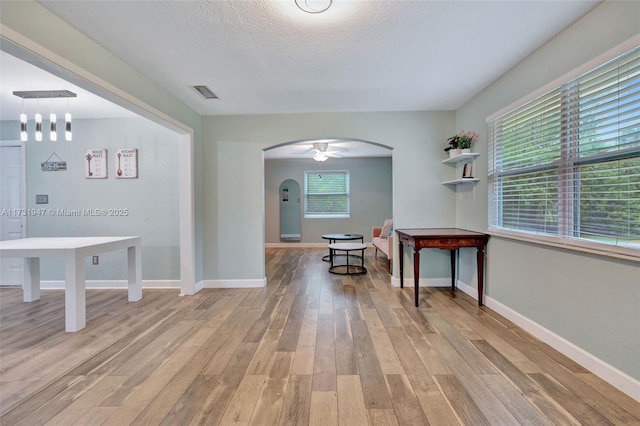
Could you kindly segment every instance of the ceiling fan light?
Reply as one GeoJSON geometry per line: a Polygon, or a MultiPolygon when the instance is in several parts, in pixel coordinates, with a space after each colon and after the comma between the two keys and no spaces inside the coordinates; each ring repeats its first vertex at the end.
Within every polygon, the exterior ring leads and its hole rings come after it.
{"type": "Polygon", "coordinates": [[[321,152],[317,152],[313,157],[314,160],[320,162],[326,161],[328,158],[325,154],[321,152]]]}

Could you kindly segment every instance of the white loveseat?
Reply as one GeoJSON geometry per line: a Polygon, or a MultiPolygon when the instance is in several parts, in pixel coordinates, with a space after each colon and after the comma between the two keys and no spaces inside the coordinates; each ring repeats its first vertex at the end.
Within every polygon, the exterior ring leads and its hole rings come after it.
{"type": "Polygon", "coordinates": [[[393,231],[393,223],[392,219],[387,219],[383,226],[376,226],[372,227],[372,243],[375,249],[375,256],[377,257],[378,250],[385,254],[389,262],[389,270],[391,270],[391,263],[393,256],[393,244],[394,240],[393,231]]]}

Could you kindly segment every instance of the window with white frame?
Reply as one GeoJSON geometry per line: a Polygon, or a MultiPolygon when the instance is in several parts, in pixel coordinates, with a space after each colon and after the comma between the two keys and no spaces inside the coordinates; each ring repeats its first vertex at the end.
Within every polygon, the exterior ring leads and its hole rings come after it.
{"type": "Polygon", "coordinates": [[[305,218],[350,218],[349,171],[305,171],[304,176],[304,195],[305,199],[304,208],[304,214],[305,218]]]}
{"type": "Polygon", "coordinates": [[[640,259],[640,46],[627,53],[489,122],[489,230],[518,238],[537,240],[604,253],[617,253],[640,259]]]}

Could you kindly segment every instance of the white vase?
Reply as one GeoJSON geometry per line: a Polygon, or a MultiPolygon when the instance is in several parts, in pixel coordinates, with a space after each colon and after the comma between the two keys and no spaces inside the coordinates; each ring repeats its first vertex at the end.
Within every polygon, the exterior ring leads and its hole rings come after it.
{"type": "Polygon", "coordinates": [[[463,148],[462,150],[461,148],[461,153],[463,154],[467,154],[471,152],[470,148],[463,148]]]}
{"type": "Polygon", "coordinates": [[[452,158],[460,155],[461,153],[461,149],[451,149],[450,151],[449,149],[449,154],[450,158],[452,158]]]}

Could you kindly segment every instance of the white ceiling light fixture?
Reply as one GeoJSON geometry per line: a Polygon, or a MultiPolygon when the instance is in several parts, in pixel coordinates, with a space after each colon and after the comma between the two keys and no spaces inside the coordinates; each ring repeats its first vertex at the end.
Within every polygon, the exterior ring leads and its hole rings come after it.
{"type": "Polygon", "coordinates": [[[50,115],[50,140],[53,141],[57,141],[57,118],[56,114],[52,112],[50,115]]]}
{"type": "Polygon", "coordinates": [[[348,149],[332,146],[331,148],[328,142],[321,141],[313,142],[311,150],[315,154],[311,157],[316,161],[322,162],[327,160],[330,157],[341,157],[341,152],[346,152],[348,149]]]}
{"type": "Polygon", "coordinates": [[[324,12],[329,9],[332,4],[332,0],[295,0],[296,6],[305,12],[313,14],[318,14],[324,12]]]}
{"type": "MultiPolygon", "coordinates": [[[[58,98],[68,98],[78,96],[74,93],[67,90],[48,90],[44,91],[14,91],[13,94],[23,99],[23,111],[24,111],[24,99],[37,99],[38,103],[38,111],[35,115],[35,141],[42,141],[42,116],[39,110],[39,99],[52,99],[51,113],[49,117],[50,121],[50,141],[57,141],[57,116],[54,111],[53,103],[53,99],[58,98]]],[[[27,117],[24,112],[20,116],[20,135],[21,141],[28,141],[27,126],[27,117]]],[[[65,139],[68,141],[72,140],[71,127],[71,115],[67,112],[65,115],[65,139]]],[[[67,102],[67,111],[68,109],[68,100],[67,102]]]]}
{"type": "Polygon", "coordinates": [[[35,114],[35,140],[38,141],[42,141],[42,116],[39,112],[35,114]]]}
{"type": "Polygon", "coordinates": [[[329,157],[322,152],[318,152],[312,157],[315,161],[322,162],[323,162],[327,160],[328,158],[329,157]]]}
{"type": "Polygon", "coordinates": [[[68,141],[72,141],[72,137],[71,122],[72,118],[70,113],[65,113],[65,140],[68,141]]]}

